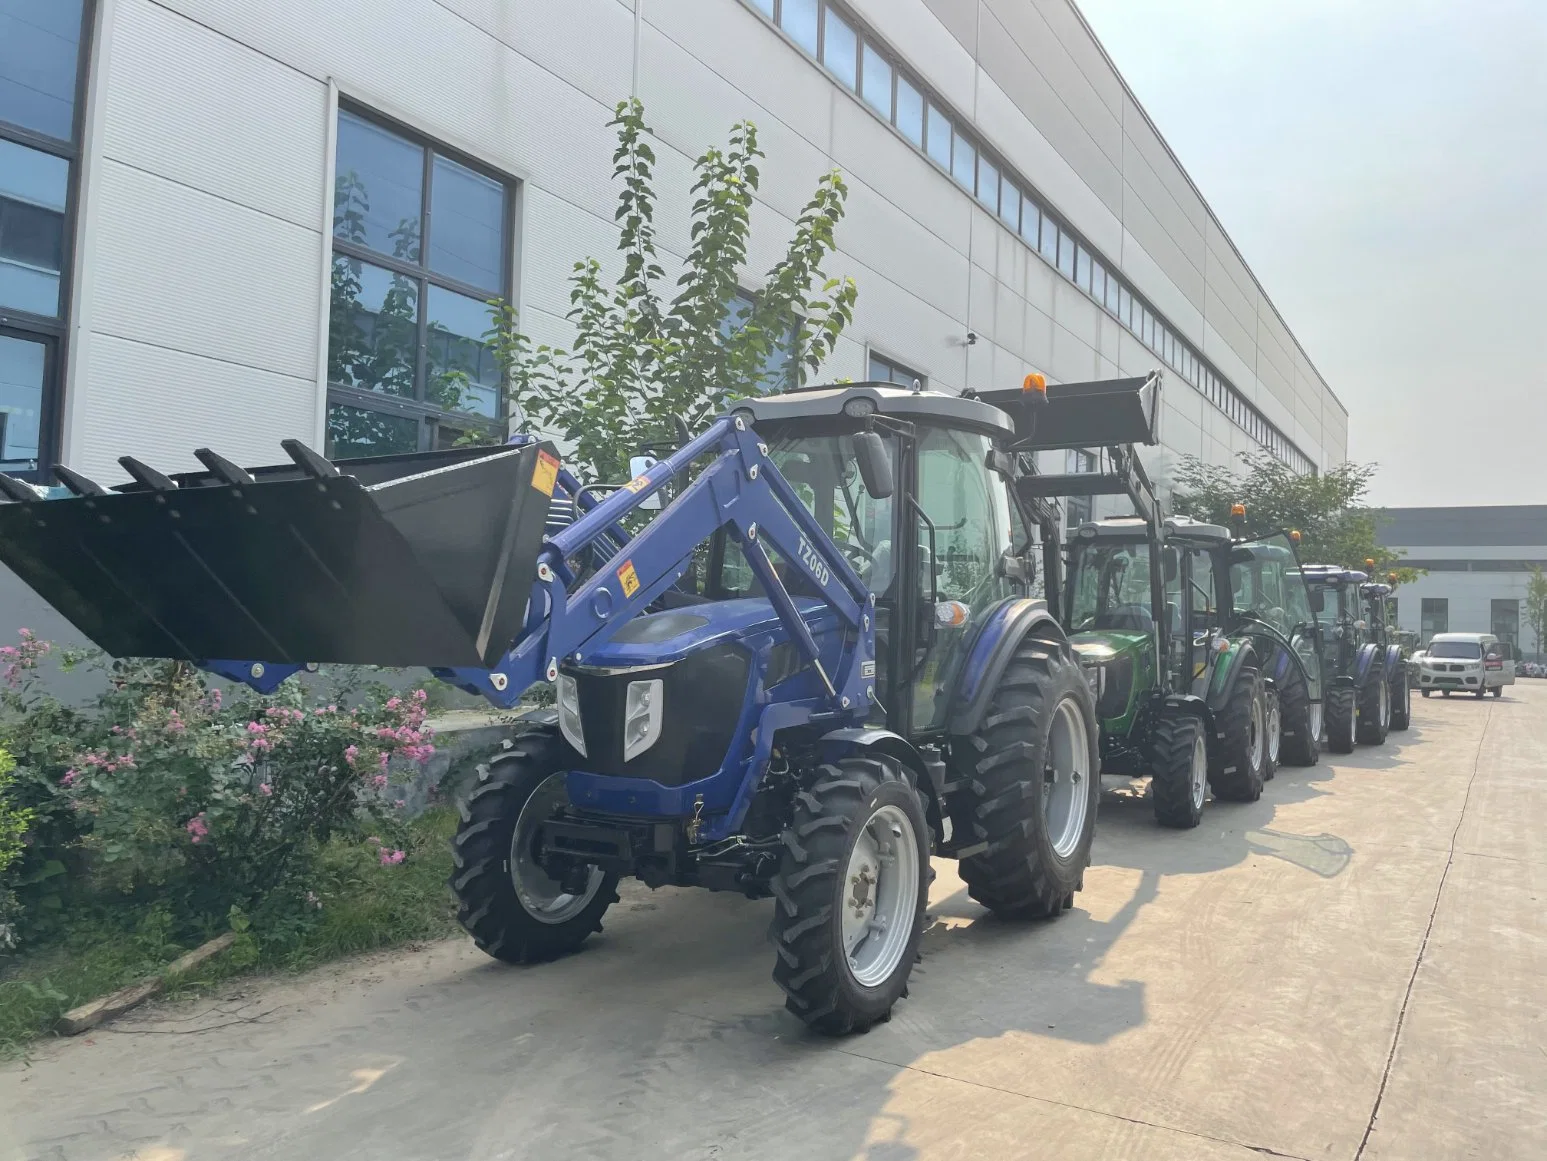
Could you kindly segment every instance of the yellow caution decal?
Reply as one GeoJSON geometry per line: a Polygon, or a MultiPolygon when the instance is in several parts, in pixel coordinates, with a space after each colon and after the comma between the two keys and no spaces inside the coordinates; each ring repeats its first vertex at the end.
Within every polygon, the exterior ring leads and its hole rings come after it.
{"type": "Polygon", "coordinates": [[[646,475],[640,475],[629,481],[625,486],[626,489],[636,494],[642,491],[648,486],[650,482],[646,475]]]}
{"type": "Polygon", "coordinates": [[[560,464],[559,460],[545,451],[540,451],[532,479],[532,486],[546,495],[551,496],[555,487],[560,464]]]}
{"type": "Polygon", "coordinates": [[[631,598],[640,587],[640,583],[631,560],[625,562],[623,566],[617,570],[617,576],[622,586],[625,598],[631,598]]]}

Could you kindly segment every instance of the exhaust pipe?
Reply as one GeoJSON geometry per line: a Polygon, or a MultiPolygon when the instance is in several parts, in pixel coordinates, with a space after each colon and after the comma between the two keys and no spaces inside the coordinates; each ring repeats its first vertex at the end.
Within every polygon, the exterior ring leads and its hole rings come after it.
{"type": "Polygon", "coordinates": [[[87,637],[113,657],[262,660],[273,663],[323,662],[387,666],[492,667],[507,650],[524,621],[560,462],[552,444],[454,449],[332,462],[296,440],[285,440],[286,464],[245,469],[205,448],[195,453],[206,470],[168,476],[129,456],[119,461],[134,482],[109,489],[64,466],[55,472],[71,496],[45,501],[23,482],[0,474],[0,559],[87,637]]]}

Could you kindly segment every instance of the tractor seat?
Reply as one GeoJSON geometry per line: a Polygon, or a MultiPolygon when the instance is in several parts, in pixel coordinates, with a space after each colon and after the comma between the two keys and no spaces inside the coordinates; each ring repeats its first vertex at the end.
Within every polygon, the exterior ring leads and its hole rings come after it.
{"type": "Polygon", "coordinates": [[[1099,630],[1108,630],[1150,632],[1155,627],[1149,608],[1138,604],[1125,604],[1116,606],[1096,616],[1093,628],[1099,630]]]}

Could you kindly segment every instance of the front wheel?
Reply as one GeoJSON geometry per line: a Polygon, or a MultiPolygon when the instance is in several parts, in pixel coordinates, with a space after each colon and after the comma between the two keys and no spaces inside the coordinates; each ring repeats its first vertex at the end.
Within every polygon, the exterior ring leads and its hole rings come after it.
{"type": "Polygon", "coordinates": [[[448,883],[458,904],[458,920],[482,951],[509,964],[546,961],[577,949],[591,933],[601,930],[601,917],[616,896],[617,875],[592,867],[580,869],[579,882],[566,885],[552,878],[537,858],[541,824],[569,803],[564,785],[566,746],[548,731],[530,731],[507,743],[509,748],[478,769],[477,784],[461,808],[461,821],[452,843],[453,872],[448,883]]]}
{"type": "Polygon", "coordinates": [[[1261,798],[1266,754],[1266,721],[1264,692],[1259,672],[1255,667],[1247,667],[1240,674],[1225,703],[1215,717],[1220,736],[1210,758],[1209,780],[1217,799],[1229,801],[1252,802],[1261,798]]]}
{"type": "Polygon", "coordinates": [[[1266,689],[1264,693],[1265,703],[1265,751],[1263,773],[1264,781],[1273,780],[1280,763],[1282,729],[1281,704],[1276,689],[1266,689]]]}
{"type": "Polygon", "coordinates": [[[1010,661],[977,732],[954,740],[957,771],[967,785],[950,802],[952,818],[967,821],[961,838],[968,846],[958,868],[972,898],[1002,917],[1029,918],[1054,916],[1070,906],[1089,862],[1100,792],[1098,737],[1090,691],[1077,666],[1055,641],[1027,638],[1010,661]]]}
{"type": "Polygon", "coordinates": [[[1357,726],[1356,693],[1352,685],[1340,684],[1331,687],[1326,691],[1325,710],[1326,731],[1328,749],[1334,753],[1344,754],[1351,753],[1355,747],[1355,733],[1357,726]]]}
{"type": "Polygon", "coordinates": [[[894,1004],[907,993],[907,981],[918,955],[930,879],[930,834],[919,795],[894,758],[872,752],[819,767],[808,787],[796,793],[793,820],[784,833],[781,867],[770,885],[776,901],[770,933],[777,949],[773,977],[787,995],[786,1007],[813,1029],[832,1036],[862,1031],[889,1018],[894,1004]]]}
{"type": "Polygon", "coordinates": [[[1503,686],[1495,686],[1491,688],[1491,694],[1496,698],[1501,698],[1503,686]]]}
{"type": "Polygon", "coordinates": [[[1162,713],[1155,725],[1151,742],[1151,796],[1157,824],[1181,830],[1196,827],[1201,820],[1207,793],[1208,762],[1205,723],[1195,715],[1186,713],[1162,713]]]}
{"type": "Polygon", "coordinates": [[[1426,699],[1431,696],[1431,690],[1427,689],[1423,689],[1421,692],[1421,696],[1426,699]]]}

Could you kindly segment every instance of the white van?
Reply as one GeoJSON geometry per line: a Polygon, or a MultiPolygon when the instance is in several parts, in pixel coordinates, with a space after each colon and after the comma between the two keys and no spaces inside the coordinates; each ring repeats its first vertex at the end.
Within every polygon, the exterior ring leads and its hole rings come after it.
{"type": "Polygon", "coordinates": [[[1447,697],[1453,692],[1471,693],[1480,699],[1491,692],[1494,697],[1502,697],[1502,687],[1515,683],[1515,665],[1509,646],[1490,634],[1472,633],[1443,633],[1434,635],[1424,652],[1415,656],[1419,666],[1419,689],[1425,698],[1437,689],[1447,697]]]}

